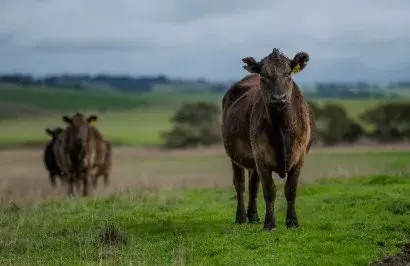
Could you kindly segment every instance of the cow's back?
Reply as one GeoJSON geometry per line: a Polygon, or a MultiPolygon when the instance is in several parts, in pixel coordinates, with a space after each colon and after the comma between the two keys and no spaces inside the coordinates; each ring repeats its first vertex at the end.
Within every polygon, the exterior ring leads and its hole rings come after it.
{"type": "Polygon", "coordinates": [[[225,149],[232,160],[246,168],[254,168],[254,164],[251,146],[250,143],[250,118],[255,99],[258,95],[259,85],[259,75],[249,75],[241,80],[233,84],[223,97],[223,102],[222,133],[223,141],[225,149]]]}
{"type": "Polygon", "coordinates": [[[253,74],[252,75],[248,75],[231,85],[231,86],[226,92],[222,100],[222,108],[224,113],[236,100],[237,100],[242,96],[249,90],[252,88],[260,86],[259,85],[259,79],[260,79],[259,75],[253,74]]]}

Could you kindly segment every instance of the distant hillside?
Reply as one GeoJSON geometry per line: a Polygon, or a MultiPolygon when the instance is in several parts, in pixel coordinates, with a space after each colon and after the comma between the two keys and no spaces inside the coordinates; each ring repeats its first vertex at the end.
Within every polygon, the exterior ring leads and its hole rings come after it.
{"type": "Polygon", "coordinates": [[[228,86],[227,84],[211,82],[202,79],[194,80],[184,80],[170,79],[165,76],[141,77],[102,75],[91,76],[89,75],[55,75],[35,78],[30,75],[20,74],[13,74],[11,75],[0,75],[0,82],[16,84],[23,86],[39,86],[48,87],[56,89],[66,89],[82,91],[97,90],[127,92],[149,92],[164,89],[169,89],[181,91],[197,91],[220,92],[225,91],[228,86]]]}
{"type": "Polygon", "coordinates": [[[64,112],[87,111],[89,110],[102,112],[113,111],[123,111],[149,107],[160,108],[177,107],[184,102],[199,100],[218,102],[222,94],[202,92],[180,92],[163,90],[151,92],[139,93],[123,93],[116,91],[104,90],[100,91],[94,90],[82,91],[71,89],[58,89],[42,86],[27,86],[5,83],[0,83],[0,118],[13,118],[21,116],[47,114],[55,112],[64,112]]]}
{"type": "MultiPolygon", "coordinates": [[[[14,84],[26,87],[37,87],[50,88],[54,90],[72,90],[85,92],[136,93],[161,92],[193,92],[222,93],[227,90],[233,82],[214,82],[203,79],[195,79],[191,80],[183,79],[173,79],[164,75],[154,76],[141,76],[137,77],[122,75],[107,75],[103,74],[99,75],[75,74],[50,75],[36,78],[28,74],[17,74],[0,75],[0,83],[14,84]]],[[[318,98],[342,98],[346,99],[359,98],[363,99],[368,98],[378,99],[385,98],[396,98],[410,95],[410,81],[404,81],[392,82],[388,85],[372,84],[360,81],[351,83],[337,82],[317,83],[317,84],[305,86],[300,84],[306,96],[318,98]]]]}

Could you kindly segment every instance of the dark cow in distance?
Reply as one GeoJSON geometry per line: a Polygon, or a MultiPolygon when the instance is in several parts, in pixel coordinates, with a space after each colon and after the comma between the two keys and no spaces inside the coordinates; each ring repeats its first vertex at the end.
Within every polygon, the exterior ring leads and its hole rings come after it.
{"type": "Polygon", "coordinates": [[[61,175],[61,170],[56,161],[56,157],[53,148],[59,135],[63,132],[63,128],[59,127],[57,127],[53,129],[46,128],[45,131],[47,135],[51,136],[51,141],[47,142],[44,148],[43,158],[43,162],[47,171],[48,171],[50,182],[53,188],[57,187],[56,186],[56,177],[61,175]]]}
{"type": "Polygon", "coordinates": [[[99,118],[95,115],[91,115],[87,117],[80,113],[76,113],[73,117],[64,116],[62,117],[63,121],[68,125],[58,139],[58,144],[54,146],[57,155],[58,163],[69,183],[68,194],[71,195],[74,193],[73,184],[82,181],[83,183],[83,196],[87,196],[89,182],[92,176],[92,169],[103,167],[105,161],[107,149],[106,141],[100,131],[95,127],[90,124],[99,118]]]}
{"type": "Polygon", "coordinates": [[[276,172],[281,178],[287,177],[285,188],[285,195],[287,202],[286,224],[288,228],[299,226],[295,208],[296,192],[301,168],[310,149],[315,128],[315,120],[313,112],[304,97],[298,86],[293,79],[291,75],[304,69],[310,59],[306,52],[299,52],[291,60],[276,48],[270,54],[258,62],[252,56],[241,59],[246,64],[243,68],[252,74],[245,77],[232,85],[225,94],[222,101],[222,124],[221,128],[224,146],[227,154],[230,158],[233,172],[233,180],[237,196],[236,223],[244,223],[247,217],[249,222],[259,222],[256,199],[260,181],[261,181],[266,206],[264,228],[270,230],[276,227],[274,204],[276,196],[276,188],[272,176],[272,172],[276,172]],[[245,189],[245,169],[249,170],[249,200],[246,212],[243,194],[245,189]]]}

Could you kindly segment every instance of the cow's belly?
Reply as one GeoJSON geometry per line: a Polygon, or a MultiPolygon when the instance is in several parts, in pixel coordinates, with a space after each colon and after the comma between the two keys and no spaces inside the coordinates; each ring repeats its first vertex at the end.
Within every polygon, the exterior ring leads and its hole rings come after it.
{"type": "Polygon", "coordinates": [[[255,167],[253,156],[252,148],[249,142],[249,139],[245,139],[248,134],[240,134],[240,132],[236,131],[237,129],[232,130],[228,128],[224,128],[227,129],[222,133],[225,150],[230,159],[238,165],[244,168],[250,169],[254,169],[255,167]]]}

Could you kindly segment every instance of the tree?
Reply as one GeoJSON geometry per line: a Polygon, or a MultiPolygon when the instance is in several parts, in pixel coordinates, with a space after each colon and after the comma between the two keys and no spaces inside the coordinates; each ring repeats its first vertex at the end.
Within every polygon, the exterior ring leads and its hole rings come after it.
{"type": "Polygon", "coordinates": [[[354,142],[364,135],[364,131],[362,127],[351,118],[349,117],[347,113],[343,107],[334,103],[330,103],[325,105],[321,111],[320,122],[322,123],[322,127],[319,133],[320,138],[321,138],[325,145],[333,145],[337,143],[345,141],[348,142],[354,142]]]}
{"type": "Polygon", "coordinates": [[[200,101],[192,103],[187,103],[182,105],[171,118],[170,121],[173,125],[173,128],[169,131],[162,134],[165,141],[164,146],[168,148],[179,148],[196,146],[200,145],[209,146],[220,142],[220,111],[217,105],[205,102],[200,101]]]}
{"type": "Polygon", "coordinates": [[[383,142],[386,141],[400,140],[410,137],[410,104],[407,103],[397,102],[388,103],[382,104],[364,112],[361,116],[361,120],[369,125],[373,129],[370,135],[373,139],[383,142]]]}

